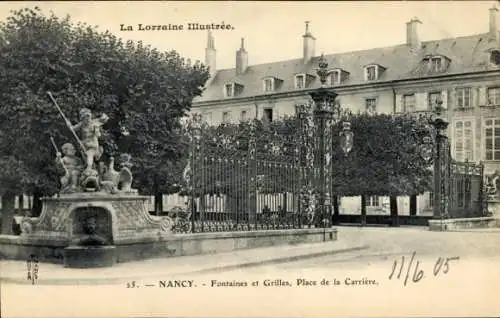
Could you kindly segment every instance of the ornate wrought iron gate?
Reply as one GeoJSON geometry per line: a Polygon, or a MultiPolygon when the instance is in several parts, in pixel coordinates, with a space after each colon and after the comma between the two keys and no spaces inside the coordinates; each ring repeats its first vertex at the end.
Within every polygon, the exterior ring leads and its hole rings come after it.
{"type": "Polygon", "coordinates": [[[439,213],[434,215],[435,217],[448,218],[459,218],[466,217],[481,216],[485,214],[487,210],[487,203],[484,186],[484,166],[482,163],[478,164],[470,162],[459,162],[454,160],[451,155],[449,139],[441,135],[440,154],[441,170],[435,177],[441,177],[441,198],[439,206],[439,213]]]}
{"type": "MultiPolygon", "coordinates": [[[[198,118],[192,122],[191,133],[191,150],[190,163],[185,175],[189,184],[192,231],[197,232],[222,231],[234,231],[260,229],[280,229],[301,227],[304,222],[300,208],[299,196],[302,182],[299,158],[299,140],[296,135],[281,134],[277,132],[256,136],[257,122],[249,121],[245,136],[232,135],[230,131],[220,131],[211,136],[205,135],[207,131],[198,118]]],[[[218,128],[224,130],[224,125],[218,128]]]]}

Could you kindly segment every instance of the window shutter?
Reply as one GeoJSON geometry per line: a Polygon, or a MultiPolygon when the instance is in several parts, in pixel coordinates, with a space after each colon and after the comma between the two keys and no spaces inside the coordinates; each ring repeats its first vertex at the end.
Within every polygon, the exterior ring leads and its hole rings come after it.
{"type": "MultiPolygon", "coordinates": [[[[453,109],[459,108],[458,107],[457,100],[457,93],[456,88],[453,88],[449,90],[448,97],[448,108],[453,109]]],[[[447,108],[446,107],[445,102],[443,99],[443,107],[447,108]]]]}
{"type": "Polygon", "coordinates": [[[479,87],[478,90],[478,104],[479,106],[483,106],[487,104],[486,95],[486,87],[479,87]]]}
{"type": "Polygon", "coordinates": [[[399,113],[403,112],[403,95],[397,95],[395,101],[396,102],[395,109],[395,113],[399,113]]]}
{"type": "MultiPolygon", "coordinates": [[[[441,94],[442,102],[443,102],[442,105],[443,109],[447,109],[449,108],[448,103],[448,90],[443,90],[441,94]]],[[[452,91],[454,91],[453,89],[452,91]]]]}
{"type": "Polygon", "coordinates": [[[474,108],[479,104],[479,88],[475,87],[472,87],[471,90],[471,104],[470,106],[474,108]]]}

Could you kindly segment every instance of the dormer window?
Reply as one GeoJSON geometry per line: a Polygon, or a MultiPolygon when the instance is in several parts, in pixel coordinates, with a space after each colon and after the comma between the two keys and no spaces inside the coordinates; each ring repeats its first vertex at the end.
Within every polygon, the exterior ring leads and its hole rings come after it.
{"type": "Polygon", "coordinates": [[[490,54],[490,62],[495,65],[500,66],[500,50],[492,50],[490,54]]]}
{"type": "Polygon", "coordinates": [[[381,74],[385,69],[385,68],[379,65],[375,64],[369,64],[371,65],[367,65],[364,67],[365,73],[365,80],[368,81],[374,81],[379,79],[381,74]]]}
{"type": "Polygon", "coordinates": [[[306,75],[304,74],[297,74],[295,77],[295,88],[297,89],[301,89],[305,88],[306,84],[306,75]]]}
{"type": "Polygon", "coordinates": [[[224,87],[224,93],[225,97],[230,97],[234,96],[234,84],[232,83],[226,83],[224,87]]]}
{"type": "Polygon", "coordinates": [[[238,83],[234,82],[232,83],[226,83],[224,86],[224,96],[227,98],[233,97],[239,95],[243,90],[243,88],[244,86],[238,83]]]}
{"type": "Polygon", "coordinates": [[[438,72],[440,72],[442,69],[442,57],[432,57],[430,60],[430,65],[431,71],[438,72]]]}
{"type": "Polygon", "coordinates": [[[263,81],[263,88],[264,92],[270,92],[274,91],[274,78],[265,78],[263,81]]]}
{"type": "Polygon", "coordinates": [[[328,82],[329,80],[329,85],[333,86],[334,85],[338,85],[342,84],[349,74],[348,72],[338,68],[337,69],[333,69],[329,71],[328,82]]]}
{"type": "Polygon", "coordinates": [[[365,68],[365,72],[366,80],[368,81],[372,81],[377,79],[377,67],[375,66],[370,66],[365,68]]]}
{"type": "Polygon", "coordinates": [[[306,73],[301,73],[299,74],[295,74],[294,81],[294,85],[295,89],[302,89],[310,87],[316,79],[316,75],[314,75],[306,73]]]}
{"type": "Polygon", "coordinates": [[[330,74],[331,84],[333,85],[337,85],[341,83],[341,71],[339,70],[335,70],[330,74]]]}
{"type": "Polygon", "coordinates": [[[440,55],[433,55],[431,56],[426,56],[423,61],[421,65],[422,69],[421,70],[426,73],[428,72],[433,73],[438,73],[446,71],[451,60],[448,58],[444,56],[440,55]],[[426,69],[427,66],[427,71],[426,69]]]}
{"type": "Polygon", "coordinates": [[[262,79],[262,90],[267,93],[276,91],[280,89],[283,82],[284,81],[280,79],[272,76],[269,76],[262,79]]]}

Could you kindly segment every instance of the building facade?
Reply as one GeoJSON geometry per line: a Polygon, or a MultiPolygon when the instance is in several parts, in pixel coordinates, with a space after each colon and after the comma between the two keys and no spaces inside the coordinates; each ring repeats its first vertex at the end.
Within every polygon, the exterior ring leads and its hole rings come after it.
{"type": "MultiPolygon", "coordinates": [[[[422,22],[415,17],[406,24],[406,43],[388,47],[352,52],[329,54],[324,56],[329,65],[329,84],[338,95],[337,99],[342,107],[354,111],[364,111],[382,113],[417,113],[433,109],[437,100],[441,100],[445,109],[444,113],[450,123],[447,133],[451,141],[453,157],[459,161],[484,162],[486,175],[500,169],[500,34],[498,30],[498,8],[489,8],[489,28],[486,33],[454,38],[448,38],[432,41],[420,41],[418,27],[422,22]]],[[[202,96],[196,99],[193,104],[192,113],[199,113],[210,124],[216,125],[220,123],[267,117],[270,121],[295,113],[295,106],[309,101],[309,92],[321,86],[315,70],[319,56],[315,54],[315,39],[306,21],[306,30],[302,36],[303,54],[301,58],[265,64],[249,65],[248,60],[249,53],[242,38],[240,49],[236,53],[235,68],[220,70],[216,69],[216,53],[214,37],[210,32],[208,37],[205,62],[210,68],[211,77],[202,96]]],[[[388,213],[388,197],[370,197],[367,201],[367,213],[388,213]]],[[[361,201],[359,197],[342,198],[340,205],[341,213],[360,213],[361,201]]],[[[417,214],[432,214],[432,192],[417,197],[417,214]]],[[[409,214],[410,199],[402,196],[398,203],[399,214],[409,214]]]]}

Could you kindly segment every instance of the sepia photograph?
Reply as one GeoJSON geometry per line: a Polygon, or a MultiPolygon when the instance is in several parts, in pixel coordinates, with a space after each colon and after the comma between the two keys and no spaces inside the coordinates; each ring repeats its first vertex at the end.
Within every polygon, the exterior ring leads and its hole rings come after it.
{"type": "Polygon", "coordinates": [[[500,1],[3,1],[0,10],[0,317],[495,317],[500,315],[500,46],[500,1]]]}

